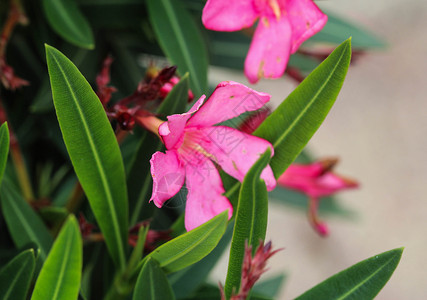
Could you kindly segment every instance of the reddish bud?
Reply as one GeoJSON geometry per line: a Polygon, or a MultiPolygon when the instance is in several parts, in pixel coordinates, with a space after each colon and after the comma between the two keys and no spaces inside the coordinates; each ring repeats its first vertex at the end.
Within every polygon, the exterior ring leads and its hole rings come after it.
{"type": "Polygon", "coordinates": [[[117,120],[117,121],[119,125],[122,130],[129,131],[133,129],[135,125],[135,119],[130,113],[126,112],[120,112],[122,113],[118,113],[117,120]]]}
{"type": "Polygon", "coordinates": [[[15,75],[13,68],[10,66],[5,62],[4,58],[0,58],[0,79],[3,85],[6,89],[15,90],[20,87],[29,85],[29,82],[23,79],[16,76],[15,75]]]}
{"type": "MultiPolygon", "coordinates": [[[[267,261],[269,258],[282,249],[279,249],[272,251],[272,246],[271,241],[264,245],[263,241],[260,241],[258,248],[256,250],[254,255],[252,257],[252,246],[248,246],[247,241],[245,243],[245,251],[242,266],[241,282],[238,294],[233,293],[230,300],[246,300],[253,286],[263,273],[267,271],[266,267],[267,261]]],[[[220,283],[221,299],[225,300],[225,294],[222,286],[220,283]]]]}
{"type": "Polygon", "coordinates": [[[82,234],[82,237],[85,238],[91,235],[93,230],[96,227],[92,224],[87,222],[87,221],[82,213],[80,211],[79,218],[79,227],[82,234]]]}
{"type": "Polygon", "coordinates": [[[173,67],[168,67],[161,70],[158,75],[157,78],[154,79],[157,80],[161,83],[165,83],[171,80],[171,78],[175,75],[177,68],[177,66],[171,66],[173,67]]]}
{"type": "MultiPolygon", "coordinates": [[[[144,248],[147,252],[152,252],[156,248],[163,242],[167,241],[171,239],[171,230],[153,230],[149,229],[147,233],[144,248]]],[[[143,226],[149,226],[150,221],[144,221],[137,224],[129,230],[129,237],[128,242],[131,246],[135,247],[137,243],[139,229],[143,226]]]]}
{"type": "Polygon", "coordinates": [[[103,66],[100,72],[97,76],[96,79],[96,83],[98,87],[98,89],[97,94],[101,102],[104,106],[111,100],[112,94],[118,90],[114,87],[108,86],[110,82],[110,68],[113,61],[113,59],[111,56],[107,56],[103,63],[103,66]]]}
{"type": "Polygon", "coordinates": [[[265,107],[253,113],[249,116],[239,125],[238,130],[239,130],[248,134],[252,134],[262,123],[269,115],[271,110],[267,107],[265,107]]]}

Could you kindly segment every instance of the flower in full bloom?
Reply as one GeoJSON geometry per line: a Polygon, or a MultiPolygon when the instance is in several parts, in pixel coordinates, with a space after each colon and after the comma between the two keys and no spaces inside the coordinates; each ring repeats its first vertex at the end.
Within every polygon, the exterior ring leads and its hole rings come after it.
{"type": "Polygon", "coordinates": [[[336,159],[325,159],[306,165],[292,163],[285,172],[281,175],[277,181],[279,185],[304,193],[309,197],[309,220],[313,227],[320,235],[324,236],[328,234],[328,229],[327,225],[319,220],[317,214],[319,198],[332,195],[341,190],[358,187],[358,183],[351,179],[333,173],[332,170],[338,160],[336,159]]]}
{"type": "MultiPolygon", "coordinates": [[[[190,230],[202,224],[227,209],[230,217],[232,216],[232,207],[228,199],[223,195],[225,191],[218,171],[217,166],[237,180],[242,181],[245,175],[251,167],[269,147],[273,153],[273,147],[268,141],[226,126],[215,125],[238,116],[247,111],[253,111],[262,107],[271,98],[268,94],[257,92],[241,84],[229,81],[220,83],[208,100],[204,103],[206,97],[202,96],[187,113],[168,116],[167,121],[159,125],[157,121],[151,116],[151,122],[158,127],[158,133],[167,149],[165,153],[159,152],[154,153],[150,161],[153,180],[153,191],[150,201],[154,201],[156,206],[161,207],[169,199],[179,192],[185,181],[188,192],[187,197],[185,216],[185,229],[190,230]]],[[[271,167],[267,166],[262,172],[261,177],[265,182],[268,190],[274,189],[276,182],[271,167]]]]}
{"type": "Polygon", "coordinates": [[[250,83],[256,83],[261,77],[277,78],[283,75],[290,55],[296,52],[303,42],[321,30],[327,21],[327,16],[310,0],[236,0],[232,1],[224,0],[208,0],[203,10],[202,21],[206,28],[218,31],[235,31],[252,26],[259,17],[259,21],[245,62],[245,74],[250,83]]]}

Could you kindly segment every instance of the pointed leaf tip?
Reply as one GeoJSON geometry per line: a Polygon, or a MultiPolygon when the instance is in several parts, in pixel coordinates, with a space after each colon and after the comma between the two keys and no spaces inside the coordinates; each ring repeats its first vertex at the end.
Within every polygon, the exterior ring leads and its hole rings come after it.
{"type": "Polygon", "coordinates": [[[334,275],[306,292],[302,295],[296,298],[297,300],[314,299],[324,300],[331,299],[374,299],[383,287],[388,281],[392,275],[400,261],[403,250],[403,248],[396,248],[371,257],[360,262],[334,275]]]}
{"type": "Polygon", "coordinates": [[[58,50],[46,44],[46,55],[49,74],[52,90],[52,96],[57,117],[65,144],[76,174],[88,199],[93,212],[106,241],[107,247],[116,265],[124,269],[126,262],[126,253],[128,229],[128,210],[127,191],[123,161],[118,143],[113,130],[100,101],[90,85],[75,65],[64,55],[58,50]]]}

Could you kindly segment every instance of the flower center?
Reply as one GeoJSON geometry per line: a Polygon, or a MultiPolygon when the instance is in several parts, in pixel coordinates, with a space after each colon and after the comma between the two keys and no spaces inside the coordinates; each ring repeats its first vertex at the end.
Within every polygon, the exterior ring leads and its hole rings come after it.
{"type": "Polygon", "coordinates": [[[274,15],[279,20],[282,14],[282,10],[284,6],[284,1],[282,0],[256,0],[254,1],[256,9],[263,15],[266,16],[272,16],[274,15]]]}
{"type": "Polygon", "coordinates": [[[181,145],[177,151],[180,155],[182,160],[183,160],[187,163],[195,164],[199,164],[206,160],[207,157],[215,161],[215,157],[211,154],[206,151],[201,145],[203,139],[203,135],[195,128],[189,128],[185,130],[183,141],[181,145]]]}
{"type": "Polygon", "coordinates": [[[273,11],[273,12],[277,19],[280,19],[281,13],[280,6],[277,0],[268,0],[269,5],[273,11]]]}

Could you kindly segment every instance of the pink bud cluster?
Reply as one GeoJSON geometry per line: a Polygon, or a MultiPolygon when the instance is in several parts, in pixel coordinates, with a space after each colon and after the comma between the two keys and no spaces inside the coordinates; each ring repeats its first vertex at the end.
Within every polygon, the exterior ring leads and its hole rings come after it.
{"type": "MultiPolygon", "coordinates": [[[[251,289],[261,276],[261,275],[267,271],[266,266],[268,260],[276,253],[283,249],[272,250],[272,245],[271,241],[265,244],[261,240],[258,247],[256,250],[254,255],[252,255],[252,245],[248,246],[247,241],[245,244],[245,252],[242,266],[242,270],[241,281],[239,290],[237,294],[233,293],[230,300],[243,300],[247,299],[251,289]]],[[[223,300],[227,299],[226,298],[222,287],[220,283],[221,299],[223,300]]]]}

